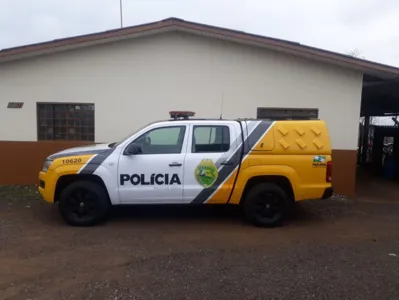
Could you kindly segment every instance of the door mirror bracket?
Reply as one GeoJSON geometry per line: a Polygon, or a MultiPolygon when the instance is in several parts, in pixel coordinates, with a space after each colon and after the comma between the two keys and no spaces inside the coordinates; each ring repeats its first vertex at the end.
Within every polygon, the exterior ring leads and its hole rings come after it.
{"type": "Polygon", "coordinates": [[[141,146],[135,143],[131,143],[127,148],[126,147],[123,154],[126,155],[133,155],[142,154],[142,151],[141,146]]]}

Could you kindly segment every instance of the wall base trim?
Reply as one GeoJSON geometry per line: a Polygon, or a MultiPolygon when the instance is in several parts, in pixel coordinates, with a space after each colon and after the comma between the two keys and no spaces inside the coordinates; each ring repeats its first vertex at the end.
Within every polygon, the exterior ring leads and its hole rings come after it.
{"type": "MultiPolygon", "coordinates": [[[[38,173],[41,169],[45,158],[49,155],[67,148],[93,144],[93,142],[67,141],[51,141],[29,142],[0,141],[0,156],[2,159],[0,177],[0,185],[23,185],[36,184],[38,181],[38,173]]],[[[357,150],[342,150],[336,149],[332,151],[333,165],[333,188],[336,193],[351,197],[355,197],[356,172],[357,154],[357,150]]]]}

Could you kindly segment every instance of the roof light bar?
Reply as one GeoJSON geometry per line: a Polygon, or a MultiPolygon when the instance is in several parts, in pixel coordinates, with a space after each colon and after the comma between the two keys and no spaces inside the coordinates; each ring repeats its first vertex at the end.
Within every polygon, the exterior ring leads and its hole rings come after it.
{"type": "Polygon", "coordinates": [[[171,118],[175,120],[180,119],[178,118],[187,119],[190,117],[193,117],[195,114],[195,112],[189,111],[170,111],[169,113],[171,118]]]}

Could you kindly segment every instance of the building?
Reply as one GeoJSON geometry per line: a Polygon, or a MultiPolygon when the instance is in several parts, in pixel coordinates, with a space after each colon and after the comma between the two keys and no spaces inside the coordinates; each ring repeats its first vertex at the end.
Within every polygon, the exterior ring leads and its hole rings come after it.
{"type": "Polygon", "coordinates": [[[0,54],[0,153],[3,160],[0,175],[0,184],[36,184],[38,171],[47,155],[64,148],[85,144],[117,141],[138,128],[154,120],[168,118],[169,110],[190,110],[196,112],[196,117],[219,117],[222,113],[224,118],[320,118],[327,122],[333,146],[334,174],[333,178],[336,191],[353,197],[355,186],[359,123],[362,100],[367,93],[370,104],[375,102],[375,92],[371,94],[364,90],[367,84],[392,82],[399,74],[399,69],[289,42],[185,21],[180,19],[171,18],[159,22],[2,50],[0,54]]]}

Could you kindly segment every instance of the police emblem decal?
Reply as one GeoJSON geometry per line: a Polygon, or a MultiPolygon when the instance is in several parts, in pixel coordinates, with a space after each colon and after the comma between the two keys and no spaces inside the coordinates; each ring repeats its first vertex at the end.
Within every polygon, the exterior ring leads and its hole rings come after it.
{"type": "Polygon", "coordinates": [[[216,166],[211,159],[203,159],[196,168],[194,172],[194,175],[198,183],[204,187],[207,188],[211,187],[216,181],[218,177],[218,170],[216,166]]]}

